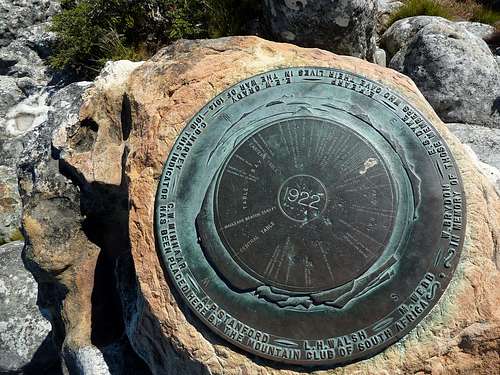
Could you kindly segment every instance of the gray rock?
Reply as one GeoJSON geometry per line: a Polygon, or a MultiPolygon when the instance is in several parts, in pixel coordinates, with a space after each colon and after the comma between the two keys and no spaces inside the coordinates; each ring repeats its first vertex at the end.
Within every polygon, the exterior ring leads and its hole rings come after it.
{"type": "Polygon", "coordinates": [[[42,374],[44,370],[53,366],[58,362],[58,357],[52,344],[50,335],[51,325],[40,313],[37,306],[37,284],[29,272],[25,270],[21,257],[21,251],[24,245],[21,240],[0,246],[0,372],[19,372],[27,368],[36,369],[38,373],[42,374]]]}
{"type": "Polygon", "coordinates": [[[482,39],[466,30],[464,26],[436,17],[416,17],[412,19],[398,21],[387,30],[382,39],[383,45],[394,55],[390,61],[389,66],[411,77],[444,122],[456,122],[495,127],[500,127],[500,71],[494,57],[486,44],[482,39]]]}
{"type": "Polygon", "coordinates": [[[64,354],[67,372],[72,375],[110,375],[109,367],[105,361],[102,352],[94,346],[87,346],[73,350],[66,350],[64,354]]]}
{"type": "Polygon", "coordinates": [[[60,7],[59,3],[54,0],[0,0],[0,46],[5,46],[15,39],[29,27],[37,23],[41,23],[47,20],[53,15],[59,11],[60,7]]]}
{"type": "Polygon", "coordinates": [[[40,86],[44,86],[50,81],[50,75],[47,67],[44,62],[35,51],[27,46],[27,42],[24,40],[15,40],[6,47],[0,48],[0,75],[5,75],[17,78],[29,77],[40,86]]]}
{"type": "Polygon", "coordinates": [[[482,39],[488,36],[494,32],[495,31],[495,27],[490,25],[477,22],[469,22],[463,21],[465,22],[458,22],[455,24],[464,28],[469,32],[482,39]]]}
{"type": "Polygon", "coordinates": [[[20,225],[21,202],[18,189],[16,169],[13,167],[4,166],[0,165],[0,246],[4,243],[9,242],[15,239],[20,239],[21,235],[19,231],[20,225]]]}
{"type": "Polygon", "coordinates": [[[386,53],[385,50],[382,49],[377,47],[374,56],[374,62],[379,65],[385,67],[386,67],[387,63],[386,53]]]}
{"type": "Polygon", "coordinates": [[[431,23],[442,22],[449,22],[445,19],[440,17],[426,16],[419,16],[415,17],[411,17],[402,19],[395,22],[381,37],[380,43],[388,53],[388,58],[391,59],[397,52],[406,47],[412,41],[415,36],[422,28],[431,23]]]}
{"type": "Polygon", "coordinates": [[[17,86],[16,79],[6,76],[0,76],[0,122],[2,118],[4,118],[9,108],[13,106],[18,103],[25,98],[23,91],[17,86]]]}
{"type": "Polygon", "coordinates": [[[375,47],[375,40],[374,36],[376,20],[377,4],[376,0],[368,0],[364,1],[354,0],[265,0],[263,7],[264,16],[274,39],[307,47],[316,47],[332,51],[339,54],[355,56],[372,60],[375,47]]]}
{"type": "Polygon", "coordinates": [[[395,0],[378,0],[377,22],[376,31],[380,35],[386,30],[388,22],[393,13],[395,13],[400,7],[404,5],[403,2],[395,0]]]}
{"type": "Polygon", "coordinates": [[[495,129],[467,124],[453,123],[448,123],[447,126],[459,139],[463,143],[469,145],[478,156],[479,160],[500,170],[500,129],[495,129]]]}

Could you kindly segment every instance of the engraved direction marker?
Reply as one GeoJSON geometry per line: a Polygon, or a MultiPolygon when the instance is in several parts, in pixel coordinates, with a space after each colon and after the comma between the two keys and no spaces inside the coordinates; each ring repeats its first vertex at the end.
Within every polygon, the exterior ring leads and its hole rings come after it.
{"type": "Polygon", "coordinates": [[[179,292],[179,302],[187,305],[205,325],[233,345],[269,360],[308,366],[335,366],[373,356],[405,335],[431,310],[445,290],[458,263],[465,232],[465,199],[458,169],[444,141],[430,123],[409,103],[387,88],[366,78],[331,68],[297,67],[269,72],[244,80],[217,96],[189,121],[167,159],[158,187],[155,209],[155,231],[159,253],[168,277],[179,292]]]}

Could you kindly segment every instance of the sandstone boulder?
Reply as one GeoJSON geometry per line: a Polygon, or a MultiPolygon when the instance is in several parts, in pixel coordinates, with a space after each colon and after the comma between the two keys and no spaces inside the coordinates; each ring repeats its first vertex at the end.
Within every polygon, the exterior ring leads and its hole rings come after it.
{"type": "MultiPolygon", "coordinates": [[[[119,196],[107,196],[115,204],[126,199],[126,215],[105,213],[104,231],[115,234],[103,248],[127,251],[119,257],[116,270],[127,335],[135,352],[141,356],[154,374],[297,374],[304,370],[274,365],[247,355],[227,344],[206,329],[179,300],[166,279],[156,251],[153,223],[155,193],[163,164],[177,136],[184,125],[209,99],[243,78],[276,68],[311,65],[334,67],[364,75],[387,86],[407,98],[433,123],[452,149],[462,174],[467,198],[467,229],[465,246],[457,272],[445,295],[429,315],[404,339],[373,358],[341,368],[315,372],[319,374],[406,374],[411,373],[492,374],[499,368],[500,296],[497,286],[500,281],[500,263],[498,239],[500,234],[500,197],[457,139],[447,129],[410,79],[399,73],[352,57],[341,57],[325,51],[269,42],[253,37],[234,37],[207,41],[182,41],[162,50],[144,64],[113,69],[102,76],[86,91],[78,123],[54,135],[53,145],[64,168],[78,178],[88,197],[102,203],[103,197],[97,187],[119,190],[119,196]],[[125,233],[124,243],[117,232],[125,233]]],[[[63,216],[77,218],[75,210],[47,212],[49,199],[39,194],[37,210],[30,209],[25,216],[25,230],[32,246],[27,255],[34,267],[42,267],[53,274],[62,264],[69,269],[62,274],[71,274],[80,262],[70,258],[95,253],[91,245],[78,232],[76,224],[71,225],[73,235],[62,244],[51,237],[52,227],[63,216]],[[51,260],[52,253],[59,254],[51,260]]],[[[88,335],[89,315],[75,313],[80,306],[87,306],[86,296],[78,293],[78,287],[67,283],[70,293],[79,299],[65,301],[65,318],[70,328],[81,323],[88,335]]],[[[30,186],[27,176],[23,181],[30,186]]],[[[70,338],[76,332],[69,330],[70,338]]],[[[46,191],[46,197],[54,194],[46,191]]]]}
{"type": "Polygon", "coordinates": [[[349,55],[371,60],[375,49],[375,40],[374,36],[376,23],[377,1],[373,0],[362,1],[354,0],[302,0],[298,1],[292,0],[266,0],[263,7],[264,15],[272,35],[276,40],[291,43],[305,47],[315,47],[332,51],[339,54],[349,55]]]}
{"type": "Polygon", "coordinates": [[[399,21],[392,25],[382,37],[382,42],[392,57],[388,66],[410,76],[443,121],[465,123],[494,127],[500,127],[500,71],[493,55],[484,41],[461,24],[433,17],[414,17],[416,18],[399,21]]]}

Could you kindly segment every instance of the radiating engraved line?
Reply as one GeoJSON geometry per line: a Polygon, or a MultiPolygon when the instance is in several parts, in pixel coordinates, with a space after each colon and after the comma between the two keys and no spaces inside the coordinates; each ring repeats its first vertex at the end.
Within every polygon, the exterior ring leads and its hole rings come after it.
{"type": "Polygon", "coordinates": [[[243,157],[237,154],[234,154],[235,157],[242,162],[248,166],[252,168],[256,168],[256,166],[247,160],[243,157]]]}
{"type": "Polygon", "coordinates": [[[352,205],[351,208],[357,211],[365,212],[381,216],[392,218],[394,217],[394,215],[393,211],[387,212],[388,210],[374,208],[364,207],[352,205]]]}
{"type": "Polygon", "coordinates": [[[264,271],[264,277],[272,277],[273,273],[275,275],[274,278],[277,278],[280,269],[283,262],[283,258],[286,254],[286,249],[289,242],[289,236],[286,240],[285,246],[277,245],[271,257],[267,263],[266,267],[264,271]]]}
{"type": "Polygon", "coordinates": [[[242,178],[250,181],[255,182],[258,180],[258,177],[249,175],[244,171],[240,170],[237,168],[230,166],[226,169],[226,172],[231,174],[242,178]]]}
{"type": "Polygon", "coordinates": [[[359,241],[351,234],[347,232],[343,234],[344,241],[345,240],[346,241],[366,259],[370,258],[369,254],[370,255],[373,256],[373,253],[363,244],[359,241]]]}
{"type": "Polygon", "coordinates": [[[285,135],[283,127],[284,127],[284,124],[280,124],[279,128],[281,136],[282,141],[283,141],[286,147],[287,152],[290,157],[292,157],[292,153],[289,145],[285,135]]]}
{"type": "Polygon", "coordinates": [[[339,219],[339,223],[340,222],[357,233],[361,235],[374,243],[380,246],[383,246],[383,244],[382,244],[367,234],[363,232],[357,228],[343,220],[344,219],[339,219]]]}
{"type": "Polygon", "coordinates": [[[311,277],[311,272],[313,265],[308,256],[306,256],[305,259],[304,270],[305,282],[305,286],[308,287],[310,286],[312,282],[311,277]]]}
{"type": "Polygon", "coordinates": [[[334,276],[330,265],[324,249],[322,246],[320,241],[317,241],[318,246],[326,264],[326,265],[332,281],[334,281],[334,276]]]}
{"type": "Polygon", "coordinates": [[[372,189],[377,189],[390,186],[388,183],[382,183],[384,184],[365,186],[342,190],[345,192],[358,192],[367,190],[372,189]]]}
{"type": "MultiPolygon", "coordinates": [[[[341,165],[339,169],[341,174],[337,178],[341,179],[349,173],[356,170],[360,169],[363,165],[365,160],[369,157],[369,154],[362,152],[357,151],[352,153],[350,157],[346,159],[341,165]]],[[[353,145],[354,150],[357,145],[353,145]]]]}
{"type": "Polygon", "coordinates": [[[261,133],[258,133],[257,136],[259,139],[259,140],[263,145],[263,147],[266,153],[272,157],[273,155],[274,157],[274,153],[272,149],[267,142],[262,136],[261,133]]]}
{"type": "Polygon", "coordinates": [[[371,180],[381,176],[385,176],[386,175],[385,171],[374,175],[368,175],[369,171],[368,173],[363,175],[359,174],[355,174],[351,177],[342,181],[343,183],[339,185],[336,185],[334,190],[332,191],[338,192],[342,188],[347,186],[351,186],[353,182],[356,182],[357,180],[365,178],[371,181],[371,180]]]}

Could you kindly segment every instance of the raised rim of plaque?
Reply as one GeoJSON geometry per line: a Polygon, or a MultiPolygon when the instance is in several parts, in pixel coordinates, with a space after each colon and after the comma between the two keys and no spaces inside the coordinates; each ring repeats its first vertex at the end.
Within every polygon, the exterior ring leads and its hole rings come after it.
{"type": "MultiPolygon", "coordinates": [[[[413,330],[440,300],[447,288],[458,264],[465,237],[466,219],[466,199],[459,168],[446,142],[430,121],[404,97],[384,84],[359,74],[332,67],[294,66],[270,70],[241,80],[214,97],[189,120],[175,141],[163,166],[155,198],[154,232],[159,259],[168,283],[175,286],[174,295],[184,313],[186,305],[207,327],[229,343],[269,361],[269,365],[278,367],[299,366],[330,368],[369,358],[383,351],[413,330]],[[383,132],[374,126],[364,113],[353,105],[349,116],[356,119],[347,125],[339,119],[338,124],[354,132],[352,123],[364,123],[371,126],[370,134],[383,140],[375,145],[388,148],[381,153],[392,172],[397,171],[403,180],[388,174],[397,190],[398,202],[412,194],[411,205],[397,205],[404,210],[401,216],[414,224],[402,224],[399,236],[392,245],[396,253],[401,252],[405,264],[404,269],[392,268],[394,262],[386,266],[398,276],[420,272],[417,279],[404,278],[412,285],[403,287],[410,294],[399,295],[399,289],[392,292],[383,289],[393,281],[385,282],[373,293],[363,294],[363,290],[356,290],[354,302],[336,301],[332,304],[308,302],[303,297],[312,298],[310,291],[287,290],[277,285],[266,286],[247,269],[243,278],[241,268],[227,250],[215,225],[218,188],[224,168],[240,146],[255,134],[279,121],[257,120],[251,125],[243,125],[238,134],[226,135],[233,124],[223,134],[213,135],[221,138],[209,155],[201,153],[177,170],[174,150],[183,147],[182,138],[200,124],[200,114],[212,115],[211,121],[205,122],[199,138],[209,137],[220,124],[214,124],[215,117],[224,107],[213,106],[241,88],[268,75],[285,75],[286,71],[296,73],[300,71],[325,72],[325,76],[293,77],[291,83],[315,84],[316,82],[338,80],[328,75],[342,75],[367,84],[376,89],[369,98],[382,106],[395,120],[383,132]],[[383,311],[384,317],[333,339],[357,335],[358,342],[351,353],[316,359],[281,356],[264,351],[224,332],[223,326],[210,320],[209,309],[199,311],[186,296],[184,288],[177,282],[180,273],[190,292],[194,292],[199,303],[211,303],[222,311],[239,312],[233,308],[239,304],[241,309],[250,301],[259,301],[258,305],[251,307],[256,311],[270,311],[277,315],[268,317],[274,322],[285,310],[291,313],[287,318],[292,326],[297,316],[318,324],[320,317],[326,319],[321,328],[329,334],[339,328],[333,323],[338,313],[359,315],[364,303],[355,303],[363,298],[371,299],[373,294],[390,296],[392,305],[383,311]],[[441,212],[435,213],[429,205],[433,202],[446,213],[444,200],[455,191],[460,199],[460,229],[456,235],[451,231],[446,235],[441,212]],[[433,140],[424,145],[417,134],[409,140],[420,148],[413,150],[407,146],[395,147],[397,135],[409,134],[415,130],[410,125],[412,116],[420,119],[419,127],[433,134],[433,140]],[[425,235],[426,229],[420,221],[419,211],[435,218],[440,216],[439,229],[443,234],[432,247],[427,245],[425,235]],[[359,351],[359,345],[382,334],[402,321],[406,316],[409,322],[378,343],[359,351]],[[172,255],[167,254],[172,248],[169,228],[175,227],[175,241],[184,262],[182,269],[176,268],[172,255]],[[182,185],[183,168],[194,168],[201,163],[203,180],[197,175],[190,186],[182,185]],[[433,295],[421,313],[415,312],[412,303],[420,303],[419,289],[433,295]],[[429,199],[423,197],[426,179],[432,179],[432,186],[442,184],[442,189],[429,199]],[[436,161],[429,154],[421,155],[417,152],[428,148],[435,153],[444,153],[450,168],[444,169],[440,158],[436,161]],[[412,168],[418,169],[419,162],[430,168],[417,175],[412,168]],[[217,166],[210,169],[211,176],[203,176],[210,162],[217,162],[217,166]],[[203,181],[204,191],[193,190],[193,184],[203,181]],[[403,108],[407,109],[408,123],[403,118],[403,108]],[[188,208],[193,201],[197,202],[198,207],[188,208]],[[403,124],[399,134],[395,126],[403,124]],[[414,239],[416,230],[421,237],[414,239]],[[200,226],[200,219],[208,220],[200,226]]],[[[296,345],[324,340],[329,337],[310,336],[306,338],[276,334],[281,328],[268,335],[267,346],[277,345],[292,354],[296,345]]],[[[306,112],[300,116],[335,122],[335,118],[323,118],[306,112]]],[[[256,317],[250,316],[241,323],[252,329],[256,317]]],[[[365,305],[378,311],[378,305],[365,305]]],[[[366,144],[375,147],[370,138],[366,144]]],[[[239,320],[241,316],[230,317],[239,320]]]]}

